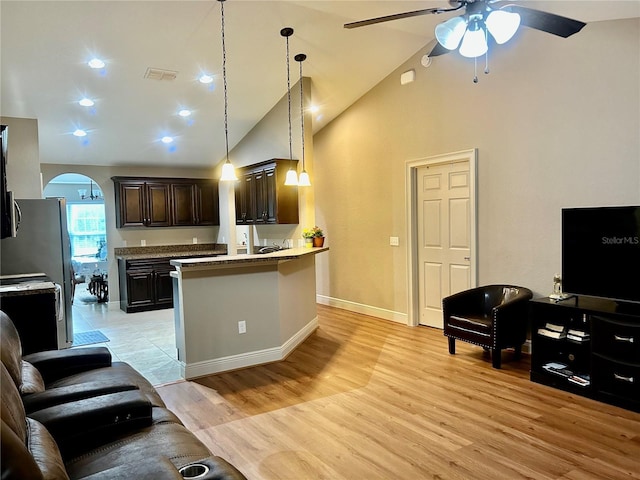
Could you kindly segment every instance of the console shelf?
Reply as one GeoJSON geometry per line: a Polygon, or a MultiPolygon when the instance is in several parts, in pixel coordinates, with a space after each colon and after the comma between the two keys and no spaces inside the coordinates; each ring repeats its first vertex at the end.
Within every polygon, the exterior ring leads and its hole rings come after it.
{"type": "Polygon", "coordinates": [[[546,298],[533,299],[530,303],[530,313],[532,329],[532,353],[530,377],[532,381],[640,412],[640,308],[633,306],[625,306],[609,300],[580,296],[576,296],[566,300],[557,301],[546,298]]]}

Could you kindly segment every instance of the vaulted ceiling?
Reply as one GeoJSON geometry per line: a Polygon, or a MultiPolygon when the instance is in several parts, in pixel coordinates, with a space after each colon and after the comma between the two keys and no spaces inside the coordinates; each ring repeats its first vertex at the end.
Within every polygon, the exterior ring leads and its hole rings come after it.
{"type": "MultiPolygon", "coordinates": [[[[0,67],[1,75],[0,114],[5,117],[38,118],[41,163],[104,165],[154,165],[211,166],[224,157],[221,30],[220,4],[217,0],[179,1],[47,1],[1,0],[0,5],[1,38],[0,67]],[[172,81],[144,78],[148,68],[177,72],[172,81]],[[92,70],[85,64],[93,55],[105,58],[105,68],[92,70]],[[213,83],[205,86],[196,80],[203,71],[216,75],[213,83]],[[95,100],[93,107],[80,107],[77,100],[85,96],[95,100]],[[176,114],[182,106],[194,110],[186,119],[176,114]],[[86,138],[71,135],[77,127],[88,130],[86,138]],[[173,144],[163,144],[159,139],[166,134],[174,137],[173,144]]],[[[352,30],[342,28],[345,22],[431,7],[449,7],[447,1],[365,0],[337,1],[229,0],[224,3],[229,101],[229,134],[232,147],[286,94],[285,40],[278,32],[287,25],[296,30],[290,40],[291,57],[299,52],[307,54],[303,72],[313,80],[313,101],[319,108],[314,118],[313,131],[319,130],[416,52],[424,50],[433,39],[434,26],[454,14],[421,16],[352,30]]],[[[559,1],[521,1],[517,3],[588,22],[640,16],[640,1],[559,1]]],[[[292,85],[298,80],[298,64],[291,59],[292,85]]],[[[455,61],[455,54],[434,59],[433,69],[439,61],[455,61]]]]}

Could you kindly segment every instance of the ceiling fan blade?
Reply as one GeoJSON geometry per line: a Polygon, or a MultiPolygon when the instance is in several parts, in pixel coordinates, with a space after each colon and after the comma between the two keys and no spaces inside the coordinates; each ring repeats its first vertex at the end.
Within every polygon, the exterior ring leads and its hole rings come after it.
{"type": "Polygon", "coordinates": [[[521,25],[536,29],[565,38],[579,32],[587,23],[554,14],[516,5],[509,5],[505,8],[520,15],[521,19],[521,25]]]}
{"type": "Polygon", "coordinates": [[[368,19],[344,24],[344,28],[350,29],[395,20],[430,14],[438,14],[457,10],[463,7],[461,5],[457,7],[448,9],[438,8],[432,8],[413,11],[368,19]]]}

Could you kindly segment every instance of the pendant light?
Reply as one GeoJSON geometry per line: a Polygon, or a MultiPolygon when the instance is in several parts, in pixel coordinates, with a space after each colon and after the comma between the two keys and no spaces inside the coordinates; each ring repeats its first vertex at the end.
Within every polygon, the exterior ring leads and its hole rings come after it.
{"type": "Polygon", "coordinates": [[[219,0],[221,7],[221,28],[222,50],[222,61],[224,96],[224,121],[226,156],[225,164],[223,164],[220,181],[236,181],[237,179],[234,168],[229,159],[228,123],[228,97],[227,88],[226,65],[225,25],[224,8],[224,0],[219,0]]]}
{"type": "Polygon", "coordinates": [[[286,174],[285,185],[290,186],[298,186],[298,179],[296,170],[292,168],[293,161],[292,146],[292,137],[291,114],[291,99],[290,76],[289,53],[289,37],[293,34],[294,30],[289,27],[285,27],[280,32],[281,36],[285,37],[286,43],[286,55],[287,77],[288,114],[289,143],[290,163],[290,167],[286,174]]]}
{"type": "Polygon", "coordinates": [[[299,64],[299,76],[300,98],[301,127],[302,164],[302,171],[299,177],[298,186],[311,186],[310,179],[305,167],[305,147],[304,140],[305,142],[304,121],[304,106],[303,83],[303,75],[302,62],[308,57],[304,54],[297,54],[294,58],[299,64]]]}

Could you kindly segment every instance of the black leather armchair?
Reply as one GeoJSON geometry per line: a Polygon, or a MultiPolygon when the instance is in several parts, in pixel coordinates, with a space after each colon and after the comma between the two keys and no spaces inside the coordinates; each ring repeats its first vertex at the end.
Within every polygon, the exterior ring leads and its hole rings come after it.
{"type": "Polygon", "coordinates": [[[488,285],[461,292],[450,296],[443,299],[444,335],[448,337],[450,355],[455,353],[455,339],[468,342],[482,347],[491,351],[493,368],[501,368],[501,350],[507,348],[514,347],[516,358],[520,357],[522,345],[526,341],[528,300],[532,298],[532,292],[527,288],[509,285],[488,285]]]}

